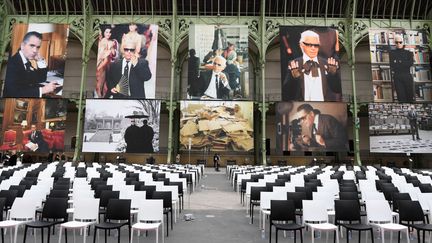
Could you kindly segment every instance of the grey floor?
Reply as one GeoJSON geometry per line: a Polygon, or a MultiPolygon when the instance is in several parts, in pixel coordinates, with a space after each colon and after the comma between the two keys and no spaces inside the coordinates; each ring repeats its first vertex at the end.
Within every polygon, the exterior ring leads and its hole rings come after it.
{"type": "MultiPolygon", "coordinates": [[[[265,236],[258,228],[258,210],[255,211],[254,225],[250,224],[250,218],[247,217],[245,209],[240,203],[240,199],[238,194],[234,192],[226,177],[224,167],[220,172],[216,172],[211,168],[206,168],[206,172],[204,177],[191,195],[185,197],[185,209],[181,212],[181,217],[174,226],[174,229],[169,231],[169,237],[165,237],[166,243],[254,243],[260,243],[269,242],[268,237],[268,227],[265,236]],[[183,221],[184,214],[192,214],[194,220],[190,221],[183,221]]],[[[155,236],[153,232],[146,237],[141,236],[139,242],[155,242],[155,236]]],[[[294,242],[294,239],[288,235],[285,239],[282,233],[279,233],[279,242],[294,242]]],[[[121,231],[121,242],[128,242],[128,234],[126,228],[121,231]]],[[[109,243],[117,242],[117,236],[113,231],[108,238],[109,243]]],[[[310,231],[304,233],[304,242],[311,242],[311,236],[310,231]]],[[[58,242],[58,229],[57,227],[55,235],[51,235],[51,242],[58,242]]],[[[18,242],[23,242],[23,230],[21,227],[18,237],[18,242]]],[[[33,236],[28,232],[27,242],[31,243],[35,242],[33,236]]],[[[315,242],[325,242],[326,238],[324,233],[322,238],[315,238],[315,242]]],[[[93,227],[90,236],[86,237],[87,242],[93,242],[93,227]]],[[[82,237],[77,231],[76,242],[82,242],[82,237]]],[[[73,242],[73,234],[68,232],[68,242],[73,242]]],[[[358,242],[357,234],[356,232],[350,242],[358,242]]],[[[363,233],[361,242],[371,242],[370,236],[366,241],[363,233]]],[[[10,242],[9,231],[5,237],[5,242],[10,242]]],[[[100,233],[100,238],[99,242],[104,242],[103,233],[100,233]]],[[[37,234],[38,237],[36,242],[40,242],[40,230],[37,234]]],[[[333,234],[330,234],[329,242],[333,242],[333,234]]],[[[375,242],[381,242],[381,239],[377,239],[377,234],[375,234],[375,242]]],[[[134,242],[138,242],[136,236],[134,236],[134,242]]],[[[386,242],[389,242],[389,236],[386,236],[386,242]]],[[[345,236],[340,242],[346,242],[345,236]]],[[[406,242],[405,236],[401,242],[406,242]]],[[[271,237],[274,243],[275,238],[271,237]]],[[[394,238],[393,242],[398,242],[394,238]]],[[[158,242],[162,242],[160,238],[158,242]]]]}

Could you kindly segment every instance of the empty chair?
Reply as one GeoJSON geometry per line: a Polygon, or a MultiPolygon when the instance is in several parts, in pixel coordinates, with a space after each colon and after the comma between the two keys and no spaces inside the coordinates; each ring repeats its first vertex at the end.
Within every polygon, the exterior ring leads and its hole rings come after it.
{"type": "Polygon", "coordinates": [[[367,236],[367,231],[371,231],[371,237],[372,243],[374,242],[373,235],[373,228],[369,225],[361,223],[360,209],[360,205],[358,200],[335,200],[335,224],[340,225],[346,229],[347,233],[347,242],[349,241],[348,232],[351,231],[359,231],[359,243],[361,240],[361,232],[366,230],[366,238],[367,236]],[[341,223],[346,221],[350,223],[341,223]]]}
{"type": "Polygon", "coordinates": [[[162,199],[163,201],[163,205],[164,209],[163,213],[166,214],[167,232],[167,237],[169,234],[169,229],[168,231],[169,225],[168,214],[170,214],[171,224],[171,229],[173,229],[173,213],[172,200],[172,196],[171,192],[165,191],[154,191],[153,194],[152,199],[162,199]]]}
{"type": "Polygon", "coordinates": [[[68,206],[68,198],[47,198],[44,206],[42,212],[41,220],[32,221],[25,224],[24,234],[24,238],[23,242],[25,243],[26,239],[27,233],[28,228],[35,228],[41,229],[41,233],[42,243],[44,238],[43,229],[48,227],[48,243],[50,238],[50,231],[51,227],[57,224],[60,224],[67,221],[68,215],[66,211],[68,206]]]}
{"type": "Polygon", "coordinates": [[[105,242],[107,235],[107,231],[113,229],[118,229],[118,243],[120,243],[121,227],[128,226],[129,232],[129,242],[131,235],[130,233],[131,229],[130,214],[131,204],[131,200],[127,199],[110,199],[107,206],[104,222],[101,222],[95,225],[93,242],[96,243],[96,234],[98,229],[105,230],[105,242]]]}
{"type": "MultiPolygon", "coordinates": [[[[366,203],[367,216],[369,224],[373,224],[380,228],[381,232],[382,242],[384,242],[384,234],[385,230],[390,230],[391,232],[398,231],[398,242],[400,242],[400,231],[404,231],[406,234],[407,243],[409,243],[408,227],[397,223],[393,223],[393,218],[391,209],[388,202],[384,200],[367,200],[366,203]]],[[[390,242],[392,242],[392,233],[391,235],[390,242]]]]}
{"type": "MultiPolygon", "coordinates": [[[[333,231],[334,233],[335,242],[339,242],[338,229],[334,224],[328,223],[328,216],[327,209],[325,206],[325,202],[318,200],[303,200],[303,224],[308,226],[312,229],[311,234],[312,243],[314,242],[314,231],[317,230],[324,231],[333,231]]],[[[329,233],[327,232],[327,237],[329,233]]]]}
{"type": "MultiPolygon", "coordinates": [[[[18,227],[26,222],[33,221],[35,216],[36,205],[33,201],[23,198],[16,198],[8,216],[7,220],[3,221],[0,221],[0,228],[4,229],[5,228],[13,228],[15,232],[13,242],[16,243],[17,237],[18,227]]],[[[11,231],[11,243],[12,241],[12,229],[11,231]]],[[[1,198],[0,200],[0,207],[2,202],[1,198]]]]}
{"type": "Polygon", "coordinates": [[[254,210],[254,206],[259,206],[260,204],[260,194],[262,191],[266,191],[267,187],[251,187],[251,192],[250,201],[249,206],[250,204],[250,211],[251,224],[253,224],[254,210]]]}
{"type": "Polygon", "coordinates": [[[424,214],[420,204],[418,201],[402,200],[398,202],[399,210],[399,218],[400,224],[407,225],[405,226],[411,227],[417,230],[417,234],[418,242],[420,242],[420,234],[423,230],[422,241],[424,243],[425,241],[425,231],[432,231],[432,224],[426,224],[424,214]]]}
{"type": "Polygon", "coordinates": [[[158,243],[158,230],[161,226],[161,234],[162,240],[164,236],[163,229],[163,200],[145,200],[140,202],[137,223],[133,224],[131,230],[131,242],[133,242],[134,230],[141,231],[156,230],[156,243],[158,243]]]}
{"type": "MultiPolygon", "coordinates": [[[[63,228],[66,232],[67,229],[84,229],[83,238],[83,242],[86,243],[87,228],[91,225],[97,223],[98,217],[99,199],[83,199],[74,203],[74,208],[73,221],[66,222],[60,225],[59,232],[59,242],[61,242],[62,232],[63,228]]],[[[74,240],[75,238],[75,230],[74,232],[74,240]]]]}
{"type": "Polygon", "coordinates": [[[106,211],[106,208],[110,199],[119,199],[119,191],[110,191],[106,190],[108,191],[102,191],[99,203],[99,222],[100,220],[100,215],[105,215],[106,211]]]}
{"type": "Polygon", "coordinates": [[[296,223],[295,206],[293,200],[272,200],[270,208],[270,217],[269,242],[271,243],[272,231],[272,227],[275,227],[276,231],[275,235],[276,243],[278,242],[278,230],[289,231],[294,231],[294,241],[296,241],[296,231],[300,231],[300,238],[302,243],[303,241],[302,232],[303,226],[296,223]]]}

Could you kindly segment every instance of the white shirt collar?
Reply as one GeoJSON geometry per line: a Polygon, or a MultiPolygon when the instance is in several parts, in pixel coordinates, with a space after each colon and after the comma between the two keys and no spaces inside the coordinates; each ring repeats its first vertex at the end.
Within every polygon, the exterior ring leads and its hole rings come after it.
{"type": "Polygon", "coordinates": [[[314,121],[315,127],[318,131],[319,119],[319,114],[315,114],[314,121]]]}
{"type": "Polygon", "coordinates": [[[19,53],[24,65],[28,62],[28,60],[24,55],[20,49],[19,53]]]}
{"type": "MultiPolygon", "coordinates": [[[[311,60],[311,58],[304,53],[303,54],[303,64],[310,60],[311,60]]],[[[318,58],[316,57],[312,59],[312,60],[318,63],[318,58]]]]}

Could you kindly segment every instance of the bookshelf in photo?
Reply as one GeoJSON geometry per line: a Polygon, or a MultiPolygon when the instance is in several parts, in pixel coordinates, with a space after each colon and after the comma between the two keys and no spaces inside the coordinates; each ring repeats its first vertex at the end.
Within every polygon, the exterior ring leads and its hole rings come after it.
{"type": "Polygon", "coordinates": [[[396,48],[395,41],[395,36],[402,36],[404,41],[405,49],[412,53],[414,63],[410,70],[413,80],[413,86],[415,101],[419,102],[428,101],[432,101],[432,80],[430,62],[430,51],[428,45],[427,35],[424,31],[420,30],[390,29],[371,29],[369,32],[370,52],[374,102],[389,102],[398,101],[394,85],[393,74],[390,65],[390,52],[396,48]]]}

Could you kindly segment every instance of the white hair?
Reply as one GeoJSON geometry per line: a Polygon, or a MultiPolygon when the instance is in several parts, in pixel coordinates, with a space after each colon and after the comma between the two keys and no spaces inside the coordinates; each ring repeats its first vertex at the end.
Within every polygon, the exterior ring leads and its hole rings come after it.
{"type": "Polygon", "coordinates": [[[399,41],[397,40],[402,41],[402,45],[404,43],[404,39],[402,35],[396,35],[395,37],[395,41],[399,41]]]}
{"type": "Polygon", "coordinates": [[[319,43],[320,43],[319,36],[316,32],[309,30],[307,30],[301,33],[301,37],[299,42],[301,45],[303,41],[304,42],[306,37],[312,37],[317,38],[318,42],[319,43]]]}
{"type": "Polygon", "coordinates": [[[218,55],[216,56],[215,56],[213,60],[216,60],[217,59],[222,61],[225,66],[226,64],[226,60],[223,56],[219,55],[218,55]]]}

